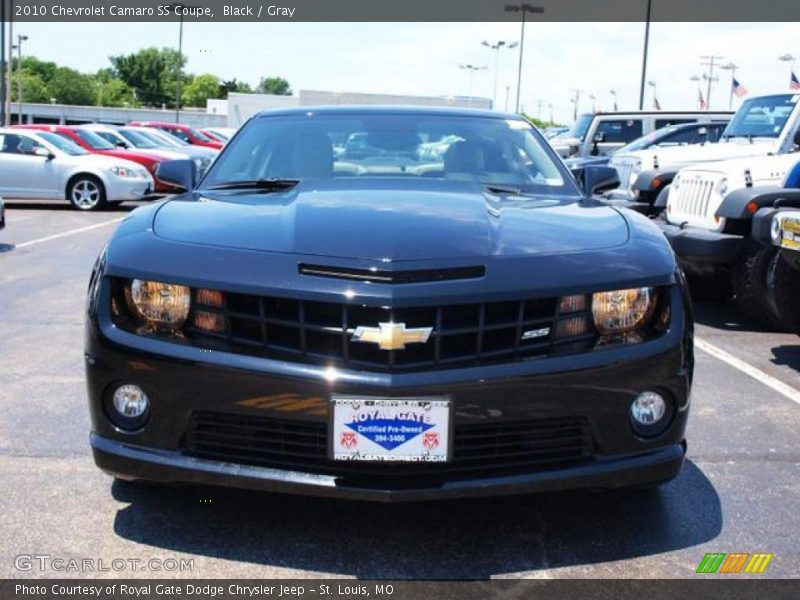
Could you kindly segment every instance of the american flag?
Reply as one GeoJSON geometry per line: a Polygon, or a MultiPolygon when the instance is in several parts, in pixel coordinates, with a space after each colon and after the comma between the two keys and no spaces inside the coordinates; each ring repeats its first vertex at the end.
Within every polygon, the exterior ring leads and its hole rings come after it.
{"type": "Polygon", "coordinates": [[[661,110],[661,106],[656,96],[653,99],[653,104],[654,110],[660,111],[661,110]]]}
{"type": "Polygon", "coordinates": [[[794,72],[791,73],[790,85],[790,89],[794,91],[800,91],[800,82],[794,72]]]}
{"type": "Polygon", "coordinates": [[[747,88],[742,85],[739,81],[734,78],[732,81],[732,93],[736,96],[740,98],[748,94],[747,88]]]}
{"type": "Polygon", "coordinates": [[[706,110],[707,108],[707,104],[703,96],[702,91],[698,89],[698,102],[699,110],[706,110]]]}

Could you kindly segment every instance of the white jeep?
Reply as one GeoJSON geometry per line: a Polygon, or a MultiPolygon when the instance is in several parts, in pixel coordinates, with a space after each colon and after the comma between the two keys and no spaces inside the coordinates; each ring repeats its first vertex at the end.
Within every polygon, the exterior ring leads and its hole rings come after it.
{"type": "Polygon", "coordinates": [[[735,300],[742,312],[770,327],[780,328],[780,319],[769,296],[768,277],[776,256],[775,248],[757,243],[751,236],[753,216],[760,208],[769,207],[786,196],[800,178],[800,154],[793,153],[773,156],[762,156],[699,164],[679,169],[667,193],[665,220],[659,222],[686,271],[694,276],[729,275],[735,300]]]}
{"type": "Polygon", "coordinates": [[[605,195],[608,200],[619,202],[633,202],[644,207],[643,212],[659,214],[666,204],[666,191],[675,175],[681,168],[692,165],[737,158],[786,154],[795,151],[800,141],[798,134],[800,127],[800,94],[780,94],[750,98],[744,102],[726,128],[719,142],[662,148],[656,148],[614,155],[609,164],[617,169],[621,186],[605,195]]]}

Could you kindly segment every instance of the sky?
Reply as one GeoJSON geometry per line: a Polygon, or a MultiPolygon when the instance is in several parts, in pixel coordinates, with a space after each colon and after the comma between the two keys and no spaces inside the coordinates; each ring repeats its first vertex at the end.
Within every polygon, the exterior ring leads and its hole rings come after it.
{"type": "MultiPolygon", "coordinates": [[[[472,95],[493,98],[495,54],[480,42],[519,41],[519,23],[190,23],[184,24],[184,46],[189,73],[212,73],[226,79],[236,78],[256,84],[261,76],[283,76],[295,89],[447,96],[470,94],[470,74],[458,65],[470,64],[488,69],[473,73],[472,95]]],[[[616,89],[620,110],[638,108],[644,29],[643,23],[527,23],[520,103],[529,114],[549,119],[551,103],[555,120],[564,123],[572,122],[574,89],[581,89],[580,111],[592,110],[591,93],[596,96],[596,108],[610,110],[614,102],[608,90],[616,89]]],[[[788,92],[789,64],[776,59],[787,52],[800,57],[797,23],[652,23],[647,78],[655,82],[659,102],[664,110],[691,110],[697,107],[697,84],[689,79],[704,72],[699,56],[714,54],[738,65],[737,78],[752,94],[788,92]]],[[[14,31],[29,36],[23,52],[86,72],[109,66],[108,57],[150,46],[177,47],[178,23],[17,23],[14,31]]],[[[499,109],[505,107],[506,85],[510,88],[509,108],[513,111],[519,49],[501,50],[497,72],[499,109]]],[[[731,71],[721,71],[711,93],[711,109],[728,109],[731,71]]],[[[645,108],[652,108],[652,87],[648,87],[645,108]]]]}

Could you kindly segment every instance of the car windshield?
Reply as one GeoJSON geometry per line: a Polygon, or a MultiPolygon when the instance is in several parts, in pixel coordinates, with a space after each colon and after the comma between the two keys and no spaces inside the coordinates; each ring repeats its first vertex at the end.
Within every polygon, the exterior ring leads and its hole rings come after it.
{"type": "Polygon", "coordinates": [[[199,131],[191,128],[188,128],[192,136],[204,142],[211,142],[215,141],[210,137],[199,131]]]}
{"type": "Polygon", "coordinates": [[[160,147],[156,143],[141,133],[131,130],[123,129],[116,132],[121,136],[125,138],[132,145],[136,148],[140,148],[151,149],[160,147]]]}
{"type": "Polygon", "coordinates": [[[74,129],[75,134],[90,147],[95,150],[114,150],[115,146],[95,133],[85,129],[74,129]]]}
{"type": "Polygon", "coordinates": [[[46,132],[39,132],[36,136],[48,142],[59,150],[69,155],[75,156],[88,154],[89,152],[72,141],[58,134],[46,132]]]}
{"type": "Polygon", "coordinates": [[[378,177],[423,178],[470,181],[485,185],[512,188],[522,193],[556,193],[575,194],[577,190],[567,174],[528,123],[520,119],[441,115],[376,113],[359,115],[309,115],[263,117],[251,121],[222,154],[201,185],[205,188],[242,182],[257,182],[278,179],[334,178],[339,179],[378,177]]]}
{"type": "Polygon", "coordinates": [[[745,101],[736,113],[723,134],[723,138],[748,137],[762,137],[777,138],[782,131],[798,100],[798,95],[783,94],[771,96],[755,98],[745,101]]]}
{"type": "MultiPolygon", "coordinates": [[[[615,153],[623,153],[641,150],[658,144],[663,141],[670,139],[675,132],[682,128],[679,126],[668,126],[641,137],[618,149],[615,153]]],[[[688,132],[691,128],[687,128],[688,132]]]]}
{"type": "Polygon", "coordinates": [[[594,117],[592,114],[581,114],[569,130],[558,136],[558,137],[569,138],[576,138],[583,141],[586,135],[590,125],[594,117]]]}

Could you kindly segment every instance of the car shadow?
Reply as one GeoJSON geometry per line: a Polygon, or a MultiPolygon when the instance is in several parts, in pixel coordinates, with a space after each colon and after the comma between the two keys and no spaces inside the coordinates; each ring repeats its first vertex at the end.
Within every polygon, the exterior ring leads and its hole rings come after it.
{"type": "MultiPolygon", "coordinates": [[[[23,200],[14,199],[5,201],[6,209],[44,210],[51,211],[79,212],[70,205],[68,201],[56,200],[23,200]]],[[[107,212],[111,213],[118,212],[129,212],[147,203],[143,202],[126,202],[118,204],[115,203],[106,205],[101,212],[107,212]]]]}
{"type": "Polygon", "coordinates": [[[800,338],[798,338],[798,343],[795,345],[783,345],[772,348],[773,357],[771,358],[771,362],[776,365],[787,366],[797,371],[800,371],[800,338]]]}
{"type": "Polygon", "coordinates": [[[486,499],[390,505],[280,495],[203,487],[174,488],[142,486],[116,481],[112,486],[113,497],[129,504],[118,511],[113,525],[117,536],[166,550],[280,568],[299,569],[367,579],[485,579],[502,574],[613,561],[678,550],[706,542],[720,534],[723,520],[720,500],[713,486],[699,468],[689,460],[680,476],[656,491],[568,492],[486,499]]]}
{"type": "Polygon", "coordinates": [[[0,254],[4,253],[9,252],[15,249],[15,244],[0,243],[0,254]]]}
{"type": "Polygon", "coordinates": [[[711,302],[694,300],[694,319],[695,323],[707,326],[718,330],[738,332],[766,332],[767,330],[762,324],[748,319],[740,313],[732,302],[711,302]]]}

